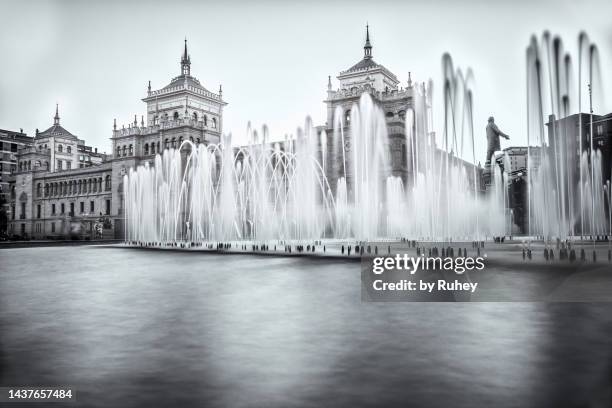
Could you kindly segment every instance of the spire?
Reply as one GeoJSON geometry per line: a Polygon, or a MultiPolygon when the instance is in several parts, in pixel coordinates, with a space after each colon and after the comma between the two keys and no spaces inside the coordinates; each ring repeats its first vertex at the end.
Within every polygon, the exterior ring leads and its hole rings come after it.
{"type": "Polygon", "coordinates": [[[151,92],[151,82],[149,79],[148,84],[148,93],[150,96],[151,92]]]}
{"type": "Polygon", "coordinates": [[[54,118],[54,125],[58,125],[60,124],[60,120],[58,108],[58,104],[56,102],[56,110],[54,118]]]}
{"type": "Polygon", "coordinates": [[[364,47],[364,59],[371,59],[372,57],[372,46],[370,42],[369,33],[369,26],[370,25],[366,24],[366,41],[364,47]]]}
{"type": "Polygon", "coordinates": [[[328,82],[327,86],[328,90],[331,90],[332,89],[331,76],[328,76],[328,82]]]}
{"type": "Polygon", "coordinates": [[[181,69],[182,75],[189,76],[190,74],[190,57],[188,53],[187,46],[187,40],[185,37],[184,44],[184,51],[181,60],[181,69]]]}
{"type": "Polygon", "coordinates": [[[411,77],[411,73],[409,70],[408,75],[408,87],[411,88],[413,87],[413,85],[411,77]]]}
{"type": "Polygon", "coordinates": [[[113,124],[113,130],[117,130],[117,126],[116,119],[115,117],[113,124]]]}
{"type": "Polygon", "coordinates": [[[219,88],[219,98],[222,99],[222,91],[223,93],[222,89],[222,85],[220,83],[219,88]]]}

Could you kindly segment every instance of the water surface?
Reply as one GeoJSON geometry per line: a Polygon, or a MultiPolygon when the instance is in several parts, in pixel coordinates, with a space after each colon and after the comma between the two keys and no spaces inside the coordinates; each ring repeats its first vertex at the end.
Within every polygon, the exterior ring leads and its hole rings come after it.
{"type": "Polygon", "coordinates": [[[286,407],[354,406],[476,407],[588,407],[611,406],[612,307],[605,304],[485,303],[361,303],[359,263],[318,259],[184,253],[86,246],[10,249],[0,251],[0,385],[75,385],[79,406],[286,407]]]}

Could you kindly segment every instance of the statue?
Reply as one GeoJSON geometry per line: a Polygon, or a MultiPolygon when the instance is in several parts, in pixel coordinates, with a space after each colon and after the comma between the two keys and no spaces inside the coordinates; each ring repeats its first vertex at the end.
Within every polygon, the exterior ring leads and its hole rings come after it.
{"type": "Polygon", "coordinates": [[[501,131],[494,122],[494,117],[490,116],[487,123],[486,132],[488,145],[487,150],[487,154],[485,166],[490,166],[491,158],[495,151],[501,150],[499,137],[501,136],[508,140],[509,140],[509,136],[501,131]]]}

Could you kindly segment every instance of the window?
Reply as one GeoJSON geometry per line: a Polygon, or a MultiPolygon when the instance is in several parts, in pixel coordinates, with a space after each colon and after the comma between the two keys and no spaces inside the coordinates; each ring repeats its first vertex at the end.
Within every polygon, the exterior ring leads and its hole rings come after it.
{"type": "Polygon", "coordinates": [[[109,200],[107,199],[105,203],[105,213],[106,215],[110,215],[111,204],[111,200],[109,200]]]}
{"type": "Polygon", "coordinates": [[[63,147],[60,143],[60,145],[58,145],[57,151],[61,153],[62,151],[63,153],[63,147]]]}
{"type": "Polygon", "coordinates": [[[204,115],[203,118],[204,126],[207,126],[208,124],[208,119],[206,115],[204,115]]]}
{"type": "Polygon", "coordinates": [[[133,155],[133,146],[131,143],[129,146],[129,154],[130,156],[133,155]]]}
{"type": "Polygon", "coordinates": [[[127,149],[125,145],[122,147],[123,156],[126,156],[127,154],[127,149]]]}
{"type": "Polygon", "coordinates": [[[169,148],[169,140],[166,138],[164,142],[164,146],[166,150],[167,149],[169,148]]]}
{"type": "Polygon", "coordinates": [[[178,112],[175,111],[173,115],[174,120],[178,120],[179,119],[179,115],[178,112]]]}
{"type": "Polygon", "coordinates": [[[171,144],[172,148],[176,148],[176,138],[172,138],[171,144]]]}
{"type": "Polygon", "coordinates": [[[41,206],[39,203],[37,206],[37,218],[40,219],[41,217],[41,206]]]}
{"type": "Polygon", "coordinates": [[[61,203],[61,214],[63,215],[65,212],[65,204],[63,203],[61,203]]]}
{"type": "Polygon", "coordinates": [[[198,120],[198,116],[196,112],[194,112],[192,116],[193,116],[193,120],[196,121],[198,120]]]}
{"type": "Polygon", "coordinates": [[[53,204],[52,203],[51,210],[52,215],[56,215],[56,206],[57,205],[53,204]]]}
{"type": "Polygon", "coordinates": [[[66,162],[67,168],[69,171],[71,168],[71,162],[69,161],[66,162]]]}
{"type": "Polygon", "coordinates": [[[388,118],[392,118],[394,117],[394,113],[389,111],[389,112],[386,113],[386,117],[388,118]]]}
{"type": "Polygon", "coordinates": [[[84,203],[82,200],[80,203],[80,212],[81,214],[85,212],[84,207],[84,203]]]}
{"type": "Polygon", "coordinates": [[[57,160],[57,168],[58,170],[62,170],[62,160],[57,160]]]}
{"type": "Polygon", "coordinates": [[[111,189],[111,176],[109,175],[108,174],[105,178],[105,189],[106,191],[110,191],[111,189]]]}
{"type": "Polygon", "coordinates": [[[71,146],[67,146],[67,153],[69,153],[70,155],[71,151],[71,146]]]}
{"type": "Polygon", "coordinates": [[[346,126],[350,125],[350,121],[351,119],[350,115],[350,111],[346,111],[348,112],[345,112],[345,122],[346,126]]]}
{"type": "Polygon", "coordinates": [[[70,205],[70,214],[68,215],[73,216],[75,215],[74,210],[74,202],[71,202],[70,205]]]}
{"type": "Polygon", "coordinates": [[[25,219],[26,205],[26,203],[25,202],[21,202],[21,206],[20,219],[25,219]]]}
{"type": "Polygon", "coordinates": [[[152,155],[155,154],[155,143],[151,143],[151,153],[152,155]]]}
{"type": "Polygon", "coordinates": [[[42,193],[42,187],[41,183],[38,183],[37,186],[37,196],[40,197],[41,197],[42,193]]]}
{"type": "Polygon", "coordinates": [[[51,232],[55,232],[55,224],[53,221],[51,224],[51,232]]]}
{"type": "Polygon", "coordinates": [[[597,135],[602,135],[603,133],[603,125],[598,125],[597,128],[597,135]]]}
{"type": "Polygon", "coordinates": [[[90,213],[92,213],[93,214],[95,210],[94,205],[94,201],[90,201],[90,213]]]}
{"type": "Polygon", "coordinates": [[[212,118],[212,128],[215,129],[217,128],[217,120],[216,118],[212,118]]]}
{"type": "Polygon", "coordinates": [[[146,144],[144,146],[144,154],[147,155],[149,154],[149,146],[150,145],[146,144]]]}
{"type": "Polygon", "coordinates": [[[117,157],[121,157],[121,147],[119,146],[117,146],[117,157]]]}
{"type": "Polygon", "coordinates": [[[157,115],[156,114],[153,118],[153,125],[157,125],[158,123],[158,119],[159,119],[157,115]]]}

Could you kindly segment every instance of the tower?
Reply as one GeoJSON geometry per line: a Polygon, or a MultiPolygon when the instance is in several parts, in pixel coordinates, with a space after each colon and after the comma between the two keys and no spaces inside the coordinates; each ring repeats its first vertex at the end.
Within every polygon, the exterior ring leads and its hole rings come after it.
{"type": "Polygon", "coordinates": [[[181,60],[181,74],[184,76],[190,76],[190,57],[188,53],[187,44],[187,40],[185,37],[184,44],[184,51],[181,60]]]}
{"type": "Polygon", "coordinates": [[[372,46],[370,42],[369,33],[369,25],[366,25],[366,41],[364,47],[364,59],[371,59],[372,57],[372,46]]]}

